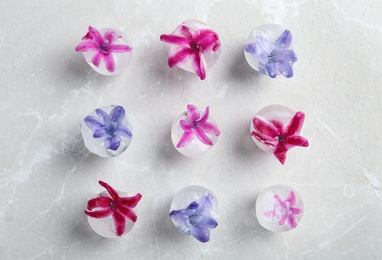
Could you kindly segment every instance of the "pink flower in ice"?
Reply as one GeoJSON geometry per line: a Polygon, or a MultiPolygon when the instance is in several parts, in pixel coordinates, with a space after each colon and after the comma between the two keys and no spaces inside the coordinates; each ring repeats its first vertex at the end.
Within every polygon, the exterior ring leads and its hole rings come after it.
{"type": "Polygon", "coordinates": [[[206,78],[206,73],[203,55],[212,51],[215,52],[220,49],[220,43],[218,34],[210,29],[204,28],[197,30],[193,33],[191,32],[190,28],[183,24],[179,28],[180,35],[170,34],[162,34],[160,37],[161,41],[165,42],[169,44],[177,45],[179,48],[177,52],[168,58],[168,64],[171,68],[185,62],[189,59],[192,59],[192,64],[196,74],[203,80],[206,78]]]}
{"type": "Polygon", "coordinates": [[[298,208],[295,208],[294,206],[296,202],[296,198],[295,194],[293,190],[291,190],[288,195],[287,200],[283,201],[278,194],[274,195],[275,202],[274,207],[271,211],[268,211],[264,213],[265,216],[274,219],[278,220],[279,224],[280,225],[284,225],[286,221],[292,228],[296,228],[297,224],[296,217],[293,215],[297,215],[301,213],[302,213],[302,209],[298,208]]]}
{"type": "Polygon", "coordinates": [[[209,112],[209,107],[207,107],[202,117],[200,117],[200,114],[197,108],[193,105],[189,104],[187,107],[187,120],[180,120],[180,125],[184,132],[179,141],[176,147],[178,148],[183,147],[191,143],[193,139],[195,134],[198,139],[204,144],[212,146],[214,142],[205,134],[208,133],[216,136],[220,136],[220,130],[212,123],[208,122],[209,112]]]}
{"type": "Polygon", "coordinates": [[[100,181],[99,180],[99,184],[105,188],[111,196],[100,196],[95,198],[88,201],[87,209],[85,210],[85,214],[90,217],[97,218],[103,218],[107,217],[111,215],[113,219],[117,236],[121,236],[124,232],[126,227],[126,218],[136,223],[137,217],[132,209],[136,206],[141,199],[142,195],[139,193],[132,197],[120,197],[117,192],[111,186],[104,182],[100,181]]]}
{"type": "Polygon", "coordinates": [[[302,127],[304,120],[305,116],[303,112],[297,112],[293,117],[287,126],[284,128],[282,122],[276,121],[271,121],[271,123],[268,123],[256,117],[253,120],[254,131],[250,134],[260,142],[273,148],[274,150],[273,152],[276,158],[283,164],[285,163],[287,151],[295,146],[299,146],[306,147],[310,145],[307,139],[303,137],[298,135],[302,127]]]}
{"type": "Polygon", "coordinates": [[[130,46],[121,44],[114,44],[118,39],[122,37],[117,31],[110,29],[106,30],[103,35],[96,29],[90,26],[89,25],[88,33],[82,38],[83,42],[82,42],[74,49],[79,52],[94,52],[94,56],[92,57],[91,62],[98,68],[102,59],[103,59],[106,69],[110,72],[114,72],[116,68],[115,67],[115,62],[114,58],[113,53],[118,53],[129,52],[133,49],[130,46]]]}

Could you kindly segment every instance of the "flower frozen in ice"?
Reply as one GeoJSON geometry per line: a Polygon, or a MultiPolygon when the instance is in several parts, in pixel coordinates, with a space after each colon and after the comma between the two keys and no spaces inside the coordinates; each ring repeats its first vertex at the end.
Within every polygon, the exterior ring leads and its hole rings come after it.
{"type": "Polygon", "coordinates": [[[180,120],[180,125],[184,132],[179,141],[176,147],[178,148],[186,146],[193,141],[194,135],[203,143],[207,145],[212,146],[213,142],[206,134],[206,133],[218,136],[220,135],[220,130],[215,125],[208,121],[209,113],[209,107],[207,107],[201,118],[200,114],[197,108],[193,105],[189,104],[187,107],[187,116],[186,120],[180,120]]]}
{"type": "Polygon", "coordinates": [[[139,193],[132,197],[120,197],[116,191],[109,185],[105,182],[99,181],[99,184],[105,188],[110,195],[111,196],[100,196],[92,199],[88,201],[87,208],[85,211],[86,215],[93,218],[103,218],[107,217],[111,215],[113,220],[116,233],[117,236],[121,236],[125,232],[126,224],[127,219],[132,221],[136,223],[137,217],[132,209],[136,206],[141,199],[142,195],[139,193]]]}
{"type": "Polygon", "coordinates": [[[211,29],[203,28],[192,32],[190,28],[184,24],[181,24],[179,30],[180,35],[172,34],[162,34],[160,37],[161,41],[165,42],[169,44],[175,45],[179,48],[175,53],[170,55],[168,59],[168,64],[171,68],[175,66],[178,66],[183,63],[190,59],[192,60],[192,65],[196,74],[203,80],[206,78],[206,65],[203,56],[210,52],[214,52],[218,51],[220,47],[220,43],[218,34],[211,29]]]}
{"type": "Polygon", "coordinates": [[[187,206],[187,208],[178,210],[174,210],[170,212],[170,216],[173,221],[180,232],[189,235],[191,235],[201,242],[208,242],[210,238],[210,229],[214,229],[218,224],[216,220],[211,216],[211,212],[213,209],[213,197],[211,193],[207,193],[198,200],[200,201],[194,201],[187,206]]]}
{"type": "Polygon", "coordinates": [[[116,68],[113,53],[119,53],[130,52],[132,49],[132,47],[127,45],[114,43],[123,36],[115,30],[111,29],[106,30],[103,35],[95,28],[89,26],[88,33],[82,38],[83,42],[76,46],[75,50],[79,52],[95,52],[91,60],[91,63],[98,68],[100,64],[102,59],[108,72],[114,72],[116,68]]]}
{"type": "Polygon", "coordinates": [[[107,149],[116,150],[119,148],[121,141],[121,136],[132,138],[132,133],[129,128],[122,123],[125,117],[125,112],[124,108],[120,106],[116,106],[111,110],[110,115],[100,108],[95,110],[97,116],[88,116],[83,120],[89,128],[94,132],[93,137],[98,138],[105,136],[107,137],[104,142],[104,144],[107,149]]]}
{"type": "Polygon", "coordinates": [[[303,137],[298,135],[302,127],[304,120],[305,116],[303,112],[297,112],[290,121],[288,125],[284,129],[283,123],[278,121],[273,120],[269,123],[264,121],[257,117],[253,118],[253,124],[254,130],[250,134],[260,142],[268,146],[273,148],[273,152],[276,158],[283,164],[285,163],[287,151],[295,146],[299,146],[306,147],[310,145],[307,139],[303,137]]]}
{"type": "Polygon", "coordinates": [[[274,205],[273,209],[270,211],[264,212],[264,216],[277,220],[279,223],[279,225],[283,225],[286,223],[293,228],[297,228],[297,223],[295,215],[302,213],[302,209],[294,207],[296,202],[296,198],[295,194],[293,190],[291,190],[288,195],[287,199],[283,200],[282,200],[278,194],[274,195],[275,204],[274,205]]]}
{"type": "Polygon", "coordinates": [[[292,67],[293,63],[297,61],[297,57],[294,51],[289,49],[292,40],[292,36],[289,30],[285,30],[273,43],[266,37],[262,36],[255,36],[255,42],[250,42],[245,45],[245,51],[256,58],[259,62],[259,69],[261,73],[268,74],[270,77],[275,78],[278,72],[288,78],[293,77],[293,72],[292,67]]]}

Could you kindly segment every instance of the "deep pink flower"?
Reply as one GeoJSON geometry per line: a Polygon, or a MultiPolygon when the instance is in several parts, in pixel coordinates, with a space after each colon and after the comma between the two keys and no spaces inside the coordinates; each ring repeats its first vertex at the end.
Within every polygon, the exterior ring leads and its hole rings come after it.
{"type": "Polygon", "coordinates": [[[106,69],[110,72],[115,72],[115,63],[113,53],[119,53],[128,52],[132,50],[131,46],[120,44],[115,44],[113,43],[123,36],[116,31],[109,28],[103,35],[96,29],[90,26],[89,25],[88,33],[82,38],[83,42],[82,42],[74,49],[79,52],[95,52],[92,58],[91,62],[98,68],[102,59],[103,59],[105,64],[106,69]]]}
{"type": "Polygon", "coordinates": [[[179,50],[174,54],[168,58],[168,64],[171,68],[181,63],[186,62],[190,58],[192,59],[192,63],[196,74],[200,77],[201,80],[204,80],[206,76],[205,66],[202,55],[211,51],[216,52],[220,48],[220,44],[219,37],[217,33],[209,29],[204,28],[196,31],[192,34],[189,27],[182,25],[180,27],[180,35],[170,34],[162,34],[160,37],[161,41],[179,46],[179,50]]]}
{"type": "Polygon", "coordinates": [[[184,132],[179,141],[176,147],[178,148],[183,147],[191,143],[193,139],[195,134],[198,139],[204,144],[212,146],[213,144],[212,140],[205,134],[208,133],[216,136],[220,136],[220,130],[213,123],[207,122],[209,115],[209,107],[207,107],[202,117],[200,119],[200,114],[197,108],[193,105],[189,104],[187,107],[188,112],[187,113],[187,120],[180,120],[180,125],[184,132]]]}
{"type": "Polygon", "coordinates": [[[256,117],[253,120],[254,131],[250,134],[255,137],[259,141],[271,147],[275,150],[273,152],[276,158],[283,164],[285,163],[287,151],[295,146],[300,146],[305,147],[309,146],[308,140],[301,136],[297,135],[300,131],[302,127],[304,120],[305,116],[303,112],[297,112],[293,117],[287,126],[284,128],[282,122],[272,120],[270,124],[256,117]]]}
{"type": "Polygon", "coordinates": [[[296,200],[295,194],[293,190],[291,190],[288,195],[287,199],[284,202],[277,193],[274,197],[275,201],[275,203],[274,208],[270,211],[264,213],[264,215],[271,218],[276,219],[279,221],[279,225],[284,225],[286,221],[292,228],[296,228],[297,224],[295,215],[302,213],[302,209],[293,207],[295,206],[296,200]]]}
{"type": "Polygon", "coordinates": [[[139,193],[132,197],[120,197],[116,191],[109,185],[105,182],[99,181],[99,184],[107,190],[111,197],[107,196],[100,196],[95,198],[88,201],[87,209],[85,211],[85,215],[95,218],[103,218],[107,217],[111,215],[113,219],[117,236],[121,236],[124,232],[126,227],[126,218],[136,223],[137,217],[132,209],[136,206],[141,199],[142,195],[139,193]]]}

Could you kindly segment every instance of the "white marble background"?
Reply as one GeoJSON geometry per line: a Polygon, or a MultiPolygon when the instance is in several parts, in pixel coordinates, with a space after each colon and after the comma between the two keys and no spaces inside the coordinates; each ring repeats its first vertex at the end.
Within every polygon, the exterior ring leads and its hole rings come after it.
{"type": "Polygon", "coordinates": [[[39,0],[23,1],[1,0],[0,5],[0,117],[1,121],[0,188],[0,259],[234,259],[382,259],[382,166],[381,162],[382,36],[382,2],[378,0],[256,1],[152,1],[78,1],[67,0],[55,1],[39,0]],[[204,82],[194,75],[178,69],[168,69],[166,47],[159,39],[160,34],[169,33],[182,21],[190,18],[202,20],[219,33],[222,44],[222,55],[204,82]],[[249,136],[249,124],[256,112],[268,104],[282,104],[306,113],[304,134],[310,141],[310,148],[296,148],[290,151],[286,164],[282,166],[274,157],[259,150],[249,136]],[[251,28],[266,23],[279,23],[292,31],[299,60],[294,66],[295,76],[290,79],[282,78],[272,79],[254,72],[246,63],[242,48],[251,28]],[[111,240],[101,238],[92,231],[83,212],[88,198],[103,190],[97,183],[100,178],[120,190],[143,193],[143,198],[137,207],[138,221],[127,237],[111,240]],[[126,152],[117,158],[103,159],[88,153],[79,134],[80,121],[95,108],[112,104],[123,105],[132,121],[135,134],[132,144],[126,152]],[[182,188],[192,184],[202,185],[214,191],[220,200],[221,217],[218,228],[212,231],[211,241],[203,244],[178,232],[168,217],[168,210],[173,195],[182,188]],[[133,59],[126,74],[113,77],[101,76],[94,72],[74,49],[90,25],[98,28],[113,27],[130,36],[134,49],[133,59]],[[171,124],[189,103],[202,107],[210,106],[211,113],[223,132],[216,146],[201,158],[192,160],[185,158],[174,149],[170,139],[171,124]],[[253,215],[253,207],[260,190],[275,184],[294,186],[304,200],[305,213],[298,229],[277,235],[262,228],[253,215]]]}

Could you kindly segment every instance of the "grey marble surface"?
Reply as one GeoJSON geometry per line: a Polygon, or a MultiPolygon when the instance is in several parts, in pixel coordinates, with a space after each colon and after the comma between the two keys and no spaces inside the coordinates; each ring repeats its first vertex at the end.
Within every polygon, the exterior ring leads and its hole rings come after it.
{"type": "Polygon", "coordinates": [[[70,1],[18,1],[2,0],[0,4],[0,116],[1,120],[0,189],[0,259],[7,259],[239,259],[380,259],[382,255],[382,200],[381,127],[382,72],[381,65],[382,2],[374,0],[262,1],[70,1]],[[205,22],[221,36],[222,51],[219,61],[208,73],[205,81],[190,73],[167,67],[166,45],[159,40],[159,34],[170,33],[182,21],[193,17],[205,22]],[[259,110],[270,104],[281,104],[306,113],[304,136],[310,140],[310,147],[291,149],[284,167],[271,155],[258,149],[249,135],[250,121],[259,110]],[[294,66],[295,76],[289,79],[281,77],[271,79],[252,70],[244,59],[243,46],[252,27],[267,23],[278,23],[291,30],[295,40],[294,44],[299,60],[294,66]],[[126,237],[119,239],[103,239],[92,231],[83,212],[88,198],[102,191],[97,180],[106,181],[119,190],[142,193],[143,197],[137,208],[138,220],[134,228],[126,237]],[[89,153],[84,146],[79,130],[80,121],[94,109],[111,104],[124,105],[136,132],[131,145],[121,156],[111,159],[103,159],[89,153]],[[210,242],[203,244],[178,232],[167,215],[171,200],[177,191],[188,185],[201,185],[215,192],[220,202],[220,224],[212,233],[210,242]],[[132,62],[124,75],[105,77],[94,72],[74,49],[90,25],[98,28],[113,27],[127,34],[134,47],[132,62]],[[170,131],[173,121],[184,111],[188,102],[200,107],[210,106],[212,116],[217,121],[222,133],[216,146],[202,157],[191,160],[178,153],[171,143],[170,131]],[[305,214],[296,230],[280,234],[271,233],[260,226],[252,212],[256,198],[263,189],[276,184],[293,186],[300,194],[305,204],[305,214]]]}

